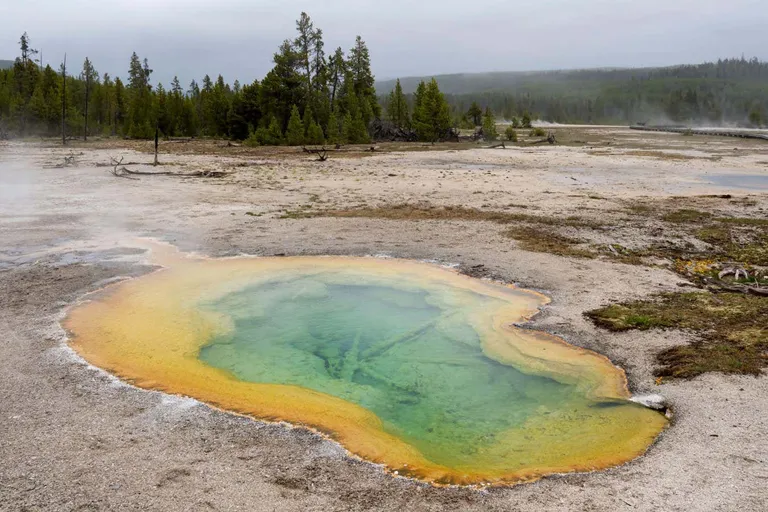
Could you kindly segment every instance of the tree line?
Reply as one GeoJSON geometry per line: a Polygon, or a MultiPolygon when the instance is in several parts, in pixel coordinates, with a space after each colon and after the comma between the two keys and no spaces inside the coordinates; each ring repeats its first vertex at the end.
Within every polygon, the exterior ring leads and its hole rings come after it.
{"type": "MultiPolygon", "coordinates": [[[[373,125],[381,120],[408,134],[409,140],[436,141],[456,136],[456,128],[482,127],[487,139],[496,137],[495,118],[509,121],[513,128],[529,128],[533,119],[564,123],[703,122],[763,126],[768,119],[768,64],[754,59],[730,59],[702,65],[642,70],[592,70],[515,75],[514,89],[444,95],[436,79],[419,80],[412,93],[406,94],[400,80],[395,81],[390,93],[377,97],[369,49],[359,35],[348,52],[340,48],[326,55],[322,32],[304,12],[297,21],[295,38],[284,40],[273,57],[273,67],[262,80],[243,85],[206,75],[199,84],[195,79],[185,88],[175,76],[167,88],[161,83],[154,84],[148,60],[132,54],[125,79],[98,73],[88,57],[74,72],[63,63],[58,70],[40,66],[26,32],[19,41],[20,55],[10,68],[0,70],[0,134],[84,137],[95,135],[152,138],[156,131],[167,137],[226,137],[253,145],[369,143],[374,132],[373,125]]],[[[445,76],[450,91],[458,88],[445,76]]]]}
{"type": "MultiPolygon", "coordinates": [[[[262,80],[242,85],[237,80],[230,86],[220,74],[215,81],[207,74],[199,84],[194,79],[185,90],[176,76],[167,87],[152,83],[152,70],[147,59],[132,53],[126,79],[98,73],[88,57],[77,72],[67,69],[65,60],[56,72],[48,65],[41,69],[26,33],[20,39],[21,54],[9,69],[0,71],[0,125],[22,137],[27,135],[83,137],[103,135],[143,139],[152,138],[156,131],[167,137],[226,137],[253,145],[358,144],[370,142],[373,122],[384,117],[375,91],[369,49],[359,35],[348,53],[339,47],[330,56],[325,53],[322,30],[315,27],[309,16],[304,12],[296,23],[296,38],[283,41],[273,58],[274,66],[262,80]]],[[[444,139],[455,125],[452,112],[436,81],[421,83],[416,94],[407,99],[400,88],[392,91],[399,103],[387,104],[387,113],[397,126],[414,131],[418,139],[432,142],[444,139]]]]}
{"type": "Polygon", "coordinates": [[[152,71],[146,58],[142,59],[135,53],[131,56],[126,79],[98,73],[88,57],[76,74],[63,64],[56,72],[49,66],[39,67],[27,33],[20,38],[21,54],[10,69],[0,70],[0,122],[7,130],[20,136],[36,135],[53,136],[64,130],[69,136],[116,135],[134,138],[152,138],[157,130],[165,136],[198,137],[225,137],[260,144],[367,143],[370,139],[368,126],[382,114],[375,92],[369,50],[359,35],[348,53],[339,47],[330,55],[326,55],[322,30],[316,28],[308,15],[303,12],[296,24],[296,37],[284,41],[274,55],[274,66],[262,80],[243,85],[236,81],[230,85],[220,74],[215,80],[206,75],[200,83],[193,80],[185,90],[176,76],[167,89],[162,83],[152,84],[152,71]]]}
{"type": "MultiPolygon", "coordinates": [[[[481,75],[476,78],[447,76],[439,77],[441,85],[453,93],[445,95],[459,124],[469,125],[471,120],[464,116],[474,103],[490,108],[500,118],[507,120],[520,119],[527,113],[535,119],[561,123],[605,124],[664,123],[730,125],[761,127],[768,125],[768,63],[756,59],[737,58],[702,64],[631,70],[589,70],[519,74],[495,74],[481,75]]],[[[407,83],[414,88],[413,80],[407,83]]]]}

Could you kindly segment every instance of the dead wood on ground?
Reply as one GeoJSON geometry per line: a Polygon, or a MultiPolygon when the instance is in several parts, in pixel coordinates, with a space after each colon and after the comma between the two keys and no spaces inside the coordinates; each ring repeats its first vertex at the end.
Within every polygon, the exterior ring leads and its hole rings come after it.
{"type": "Polygon", "coordinates": [[[139,179],[135,176],[166,176],[182,178],[220,178],[231,174],[225,171],[211,170],[203,170],[191,173],[159,172],[148,172],[131,170],[121,164],[123,159],[121,156],[120,160],[111,157],[111,164],[113,168],[110,172],[117,177],[133,179],[139,179]]]}

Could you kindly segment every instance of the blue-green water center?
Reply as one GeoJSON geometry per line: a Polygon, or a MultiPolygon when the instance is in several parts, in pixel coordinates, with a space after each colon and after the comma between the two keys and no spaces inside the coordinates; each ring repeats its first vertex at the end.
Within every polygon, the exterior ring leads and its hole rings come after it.
{"type": "MultiPolygon", "coordinates": [[[[472,466],[479,452],[494,451],[502,459],[515,451],[515,446],[498,447],[507,433],[524,430],[527,424],[541,425],[542,419],[562,426],[564,439],[570,435],[584,436],[583,430],[568,430],[581,419],[598,423],[606,408],[635,408],[640,407],[625,400],[594,401],[586,397],[581,389],[550,378],[528,374],[502,363],[484,353],[481,336],[472,326],[464,312],[499,307],[499,299],[449,287],[426,290],[395,281],[388,283],[340,277],[336,272],[270,280],[235,291],[203,306],[231,318],[232,330],[213,339],[201,349],[199,358],[207,364],[231,372],[237,379],[257,383],[289,384],[332,395],[368,409],[382,420],[385,430],[413,446],[434,463],[451,467],[472,466]]],[[[600,431],[593,439],[585,438],[584,442],[600,442],[600,431]]]]}

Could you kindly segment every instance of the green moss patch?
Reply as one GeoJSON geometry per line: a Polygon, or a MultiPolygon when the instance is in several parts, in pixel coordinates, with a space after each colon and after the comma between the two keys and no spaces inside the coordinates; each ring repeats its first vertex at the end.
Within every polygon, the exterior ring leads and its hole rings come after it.
{"type": "Polygon", "coordinates": [[[316,217],[344,217],[377,218],[393,220],[444,220],[483,221],[504,224],[523,222],[537,224],[591,228],[596,228],[602,226],[597,222],[574,216],[564,218],[539,216],[529,214],[492,211],[456,206],[435,207],[427,205],[396,204],[377,207],[358,208],[339,210],[319,210],[310,214],[316,217]]]}
{"type": "Polygon", "coordinates": [[[580,248],[579,245],[585,243],[581,240],[559,234],[551,229],[545,229],[540,227],[522,226],[518,226],[504,231],[504,235],[517,241],[520,248],[527,251],[553,254],[563,256],[585,258],[595,258],[596,254],[586,249],[580,248]]]}
{"type": "Polygon", "coordinates": [[[596,325],[613,331],[644,330],[664,328],[675,328],[691,330],[698,335],[698,340],[693,343],[668,349],[658,355],[659,368],[656,372],[658,376],[689,378],[708,372],[719,372],[737,374],[760,374],[768,362],[768,298],[732,293],[713,294],[709,293],[661,294],[652,300],[618,304],[585,313],[596,325]]]}

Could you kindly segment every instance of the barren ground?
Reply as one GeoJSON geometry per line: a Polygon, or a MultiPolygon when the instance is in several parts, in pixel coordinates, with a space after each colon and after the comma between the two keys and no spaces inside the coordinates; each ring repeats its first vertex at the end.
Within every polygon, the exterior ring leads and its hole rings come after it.
{"type": "Polygon", "coordinates": [[[610,243],[635,251],[658,243],[701,244],[659,215],[687,208],[718,216],[761,220],[768,218],[768,143],[599,128],[558,129],[559,145],[488,150],[466,145],[422,146],[382,145],[373,155],[358,149],[334,154],[323,164],[293,149],[227,147],[224,142],[163,143],[161,171],[229,170],[224,178],[181,178],[173,176],[113,177],[104,165],[117,156],[132,170],[153,171],[149,143],[107,140],[73,144],[69,149],[45,143],[0,143],[0,510],[449,510],[556,510],[753,511],[768,510],[768,377],[708,374],[689,380],[654,381],[655,356],[660,350],[692,341],[695,335],[675,330],[613,333],[597,329],[582,313],[610,303],[648,297],[662,291],[679,291],[685,282],[663,259],[628,265],[604,250],[610,243]],[[387,475],[381,468],[349,457],[339,446],[300,428],[266,424],[211,409],[195,401],[133,388],[88,365],[69,350],[59,322],[67,306],[115,278],[140,275],[152,270],[130,240],[137,236],[154,237],[209,256],[300,254],[384,255],[459,264],[468,271],[543,291],[554,299],[532,325],[605,354],[626,370],[634,393],[655,392],[669,397],[675,421],[644,457],[622,467],[597,473],[553,476],[533,484],[485,490],[438,488],[387,475]],[[527,227],[553,229],[593,255],[589,258],[549,254],[549,245],[528,246],[499,222],[459,216],[420,220],[322,216],[325,210],[374,209],[405,204],[429,208],[456,206],[518,215],[527,227]],[[74,153],[76,166],[52,168],[74,153]]]}

